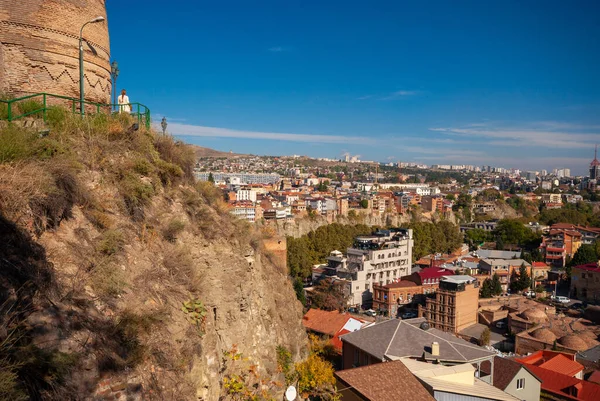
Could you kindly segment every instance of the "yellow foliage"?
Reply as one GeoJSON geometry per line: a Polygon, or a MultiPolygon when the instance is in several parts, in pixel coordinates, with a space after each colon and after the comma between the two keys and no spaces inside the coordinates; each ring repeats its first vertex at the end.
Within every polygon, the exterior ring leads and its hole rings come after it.
{"type": "Polygon", "coordinates": [[[335,387],[334,369],[332,365],[313,352],[307,359],[295,365],[296,371],[298,375],[298,391],[303,397],[314,396],[319,396],[324,399],[334,399],[335,387]]]}

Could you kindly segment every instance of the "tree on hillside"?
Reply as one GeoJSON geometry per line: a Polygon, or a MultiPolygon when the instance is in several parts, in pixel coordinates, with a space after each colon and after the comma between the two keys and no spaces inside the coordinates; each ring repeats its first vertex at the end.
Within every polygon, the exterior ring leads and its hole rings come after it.
{"type": "Polygon", "coordinates": [[[514,269],[511,278],[511,289],[515,292],[519,292],[529,288],[531,285],[531,278],[527,272],[527,268],[524,263],[520,266],[518,274],[514,269]]]}
{"type": "Polygon", "coordinates": [[[335,310],[343,311],[346,306],[349,298],[349,294],[346,289],[346,285],[344,282],[336,281],[329,279],[323,279],[318,285],[314,287],[311,299],[311,307],[330,311],[335,310]]]}
{"type": "Polygon", "coordinates": [[[360,206],[364,209],[367,209],[369,205],[369,203],[367,199],[363,199],[359,202],[360,206]]]}
{"type": "Polygon", "coordinates": [[[214,183],[215,182],[214,177],[211,171],[210,173],[209,171],[208,182],[214,183]]]}
{"type": "Polygon", "coordinates": [[[483,243],[490,240],[490,236],[488,232],[480,228],[471,229],[466,231],[465,236],[468,243],[474,247],[483,243]]]}
{"type": "Polygon", "coordinates": [[[587,244],[583,244],[577,250],[569,264],[570,267],[581,265],[589,263],[597,262],[599,258],[594,245],[587,244]]]}
{"type": "Polygon", "coordinates": [[[492,296],[491,282],[490,279],[485,279],[481,287],[480,292],[480,298],[491,298],[492,296]]]}
{"type": "Polygon", "coordinates": [[[302,280],[299,276],[294,279],[293,285],[297,298],[302,304],[304,307],[306,304],[306,299],[302,280]]]}
{"type": "Polygon", "coordinates": [[[491,291],[492,295],[497,296],[501,294],[503,290],[502,289],[501,283],[499,277],[496,273],[492,276],[491,287],[491,291]]]}
{"type": "Polygon", "coordinates": [[[484,346],[489,345],[490,341],[491,333],[490,329],[486,327],[483,331],[481,335],[479,340],[479,344],[480,346],[484,346]]]}

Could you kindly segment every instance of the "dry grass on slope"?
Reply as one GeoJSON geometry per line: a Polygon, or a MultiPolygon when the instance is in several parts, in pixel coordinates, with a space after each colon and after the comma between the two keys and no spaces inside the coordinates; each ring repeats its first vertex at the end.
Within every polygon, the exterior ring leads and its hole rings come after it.
{"type": "MultiPolygon", "coordinates": [[[[135,370],[141,363],[164,367],[171,379],[181,381],[173,385],[183,399],[194,390],[186,378],[193,349],[182,340],[182,345],[176,346],[167,326],[182,327],[181,339],[187,338],[195,332],[180,311],[182,301],[198,298],[201,278],[181,239],[187,235],[207,241],[220,240],[241,247],[248,247],[251,232],[247,223],[233,220],[227,212],[220,194],[214,187],[194,182],[192,175],[195,158],[193,150],[170,137],[145,130],[131,131],[132,119],[124,115],[112,116],[96,115],[82,119],[59,108],[48,113],[50,133],[46,136],[14,126],[0,127],[0,236],[4,246],[0,253],[0,331],[0,398],[63,399],[67,396],[89,397],[100,376],[135,370]],[[12,343],[3,342],[3,333],[18,334],[19,341],[12,343]]],[[[154,394],[159,397],[161,385],[157,381],[154,394]]]]}

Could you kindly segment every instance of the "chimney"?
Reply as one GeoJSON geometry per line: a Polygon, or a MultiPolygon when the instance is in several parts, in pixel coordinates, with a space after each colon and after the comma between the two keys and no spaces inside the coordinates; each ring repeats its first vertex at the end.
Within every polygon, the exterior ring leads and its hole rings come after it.
{"type": "Polygon", "coordinates": [[[439,356],[439,343],[437,342],[433,342],[431,346],[431,352],[432,356],[439,356]]]}

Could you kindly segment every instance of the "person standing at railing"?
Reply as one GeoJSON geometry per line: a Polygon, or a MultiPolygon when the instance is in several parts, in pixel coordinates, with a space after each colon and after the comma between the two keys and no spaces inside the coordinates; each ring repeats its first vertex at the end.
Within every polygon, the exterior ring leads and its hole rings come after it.
{"type": "Polygon", "coordinates": [[[126,90],[124,88],[121,92],[121,94],[118,98],[119,109],[119,113],[124,113],[122,112],[131,113],[131,106],[129,98],[126,94],[126,90]]]}

